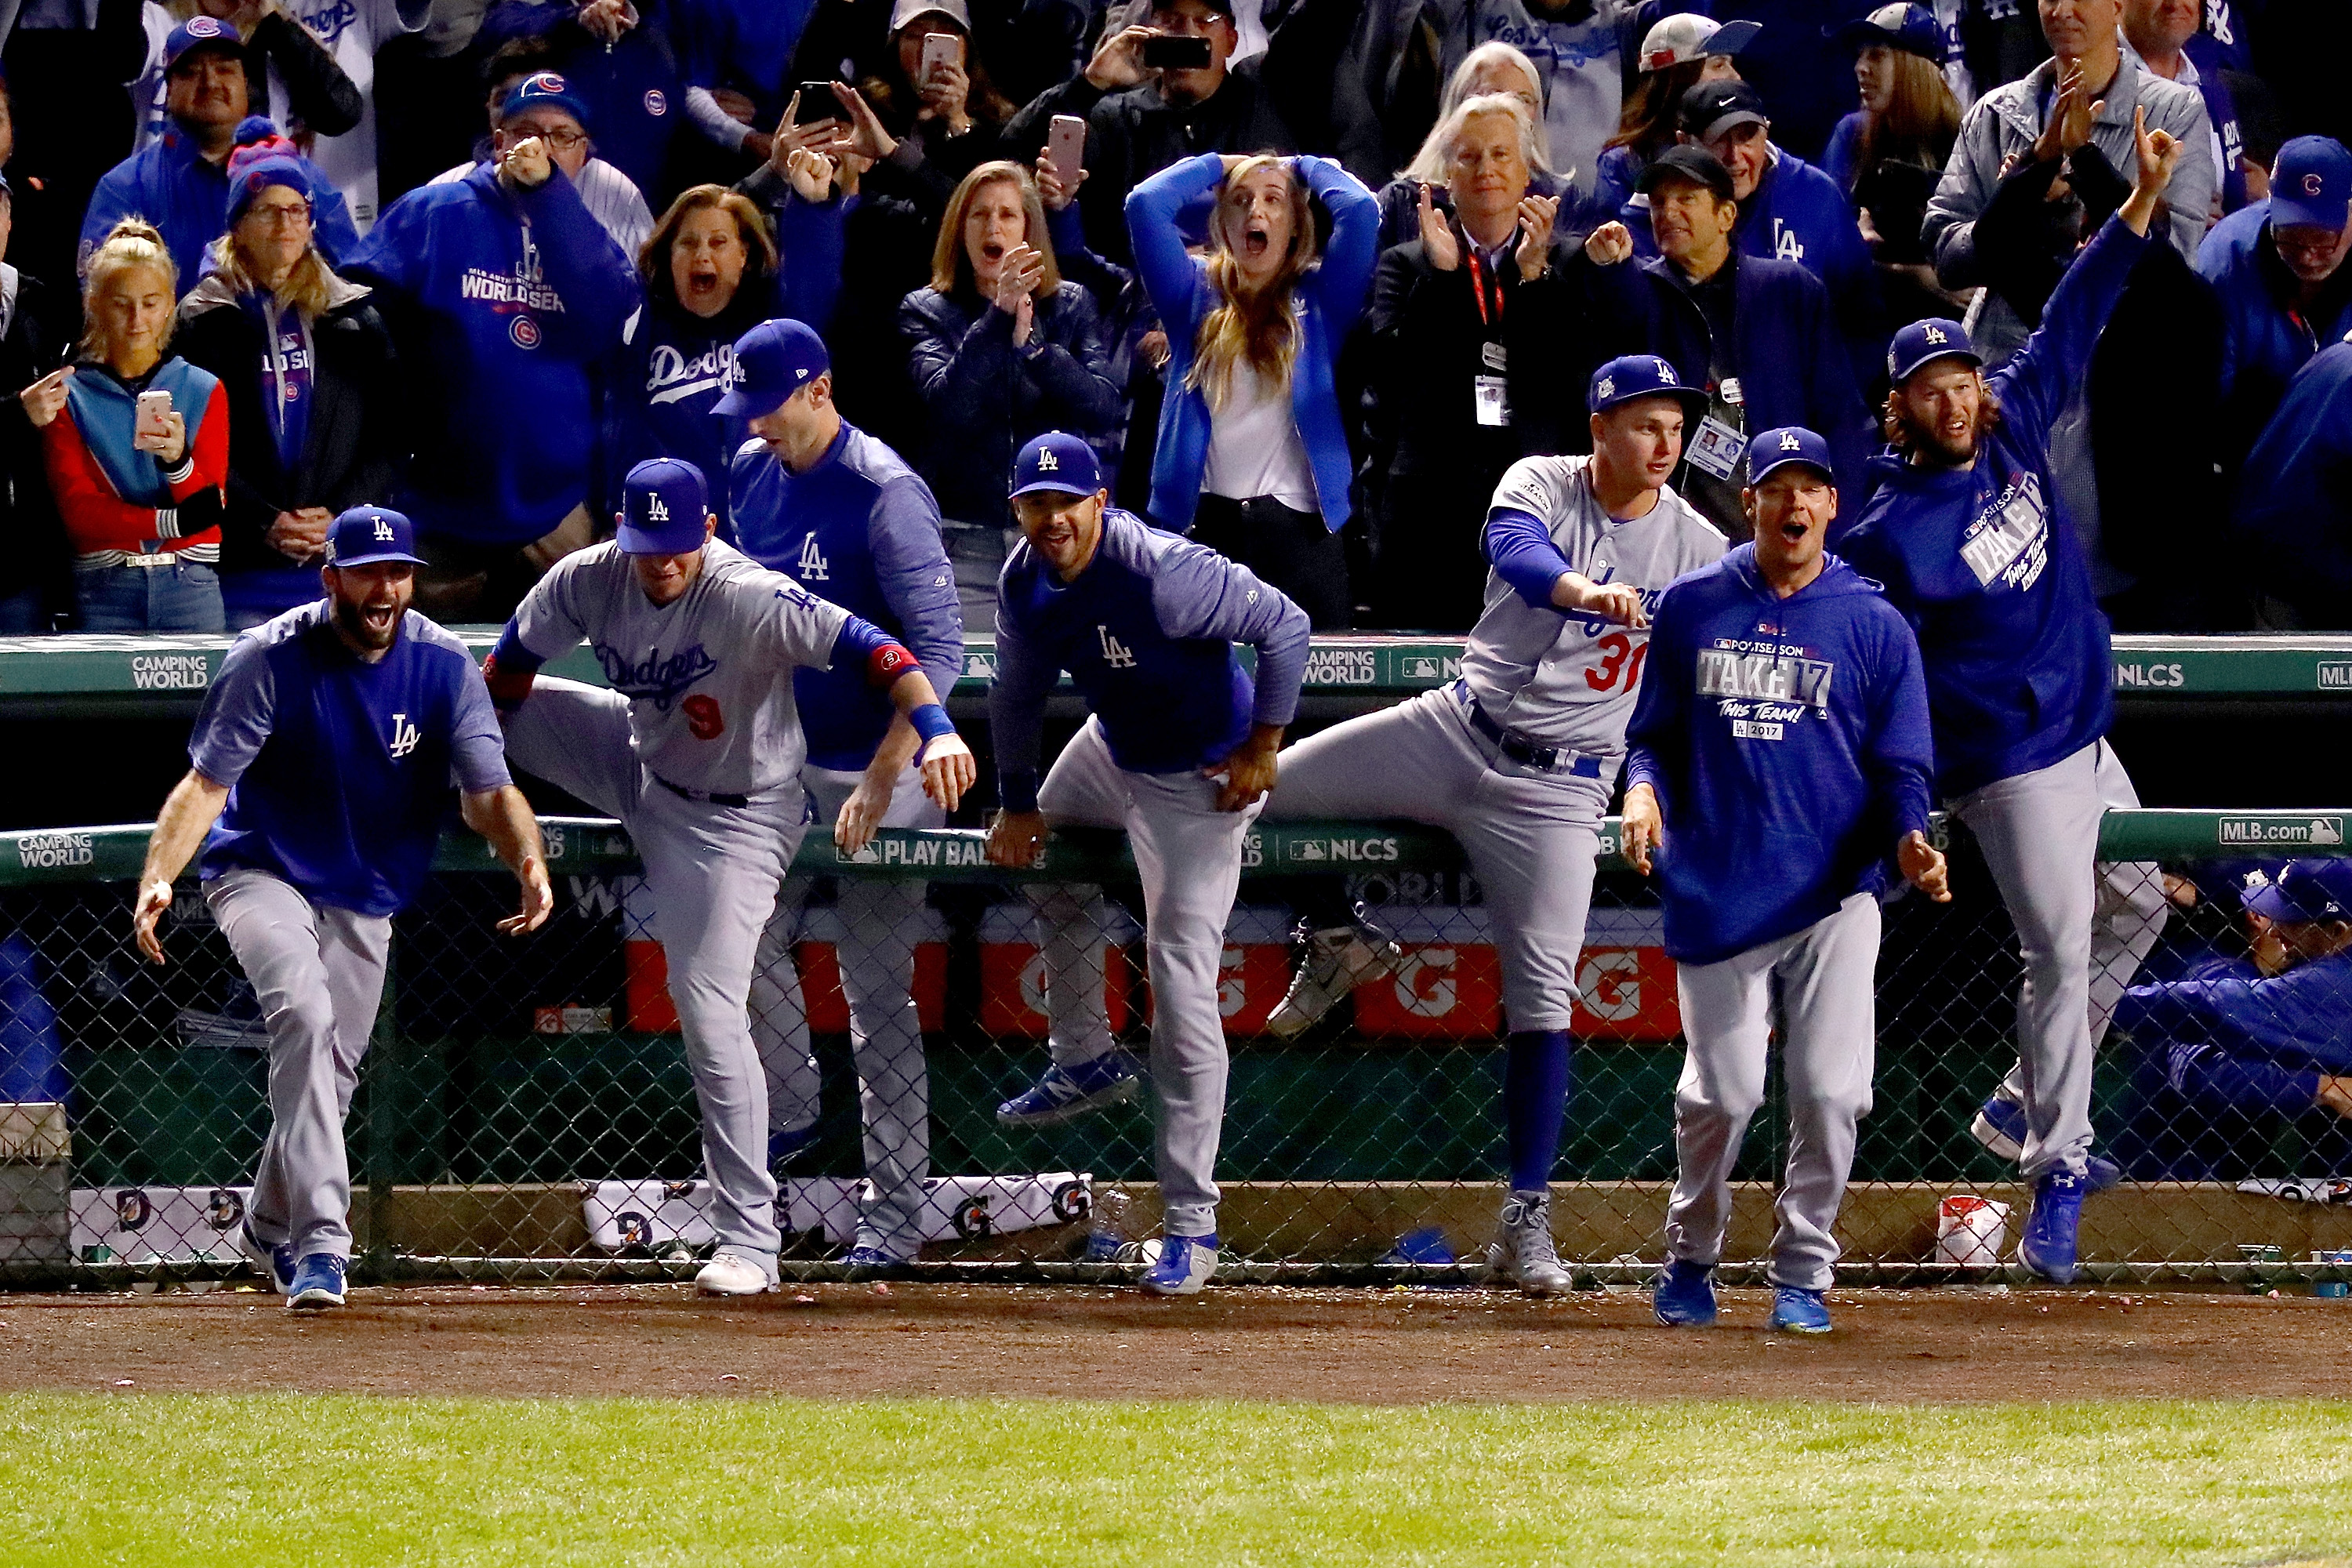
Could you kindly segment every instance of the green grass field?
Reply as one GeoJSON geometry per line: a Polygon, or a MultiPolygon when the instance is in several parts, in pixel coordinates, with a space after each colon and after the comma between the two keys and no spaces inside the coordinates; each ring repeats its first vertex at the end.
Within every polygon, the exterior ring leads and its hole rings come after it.
{"type": "Polygon", "coordinates": [[[1097,1563],[2037,1564],[2248,1563],[2336,1557],[2352,1544],[2352,1403],[2215,1402],[1948,1407],[1729,1404],[1368,1407],[1281,1405],[1028,1402],[517,1401],[34,1395],[0,1399],[0,1561],[12,1564],[175,1563],[1097,1563]]]}

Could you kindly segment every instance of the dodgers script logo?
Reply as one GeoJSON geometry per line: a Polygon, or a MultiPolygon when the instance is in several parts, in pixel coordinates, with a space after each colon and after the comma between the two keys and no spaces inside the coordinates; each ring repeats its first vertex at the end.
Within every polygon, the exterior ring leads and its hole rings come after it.
{"type": "Polygon", "coordinates": [[[355,0],[334,0],[330,4],[314,9],[298,12],[295,18],[331,52],[336,42],[358,22],[358,10],[355,0]]]}
{"type": "Polygon", "coordinates": [[[656,405],[672,403],[698,392],[723,389],[729,384],[734,363],[733,344],[720,342],[690,359],[673,344],[657,344],[649,354],[646,387],[648,402],[656,405]]]}
{"type": "Polygon", "coordinates": [[[632,700],[651,700],[660,712],[667,713],[696,682],[718,670],[719,667],[699,642],[665,658],[656,647],[634,664],[619,650],[599,643],[593,649],[609,685],[632,700]]]}

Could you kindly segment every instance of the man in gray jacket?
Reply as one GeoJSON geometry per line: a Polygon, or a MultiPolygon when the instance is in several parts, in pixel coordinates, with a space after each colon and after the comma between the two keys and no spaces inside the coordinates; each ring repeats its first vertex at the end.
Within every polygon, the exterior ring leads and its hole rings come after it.
{"type": "MultiPolygon", "coordinates": [[[[2029,162],[2051,116],[2064,100],[2061,84],[2077,71],[2084,89],[2075,106],[2078,125],[2062,128],[2061,143],[2074,156],[2087,127],[2087,146],[2116,172],[2134,168],[2134,114],[2144,104],[2148,131],[2163,130],[2183,143],[2183,154],[2168,193],[2168,215],[2159,230],[2187,261],[2193,261],[2209,220],[2216,186],[2210,123],[2198,90],[2158,78],[2122,53],[2119,28],[2122,0],[2038,0],[2041,24],[2056,58],[1979,99],[1966,118],[1922,226],[1943,287],[1957,290],[1991,282],[1978,252],[1975,229],[2011,164],[2029,162]]],[[[1988,289],[1967,320],[1973,343],[1989,365],[2004,361],[2022,344],[2032,327],[1995,289],[1988,289]]]]}

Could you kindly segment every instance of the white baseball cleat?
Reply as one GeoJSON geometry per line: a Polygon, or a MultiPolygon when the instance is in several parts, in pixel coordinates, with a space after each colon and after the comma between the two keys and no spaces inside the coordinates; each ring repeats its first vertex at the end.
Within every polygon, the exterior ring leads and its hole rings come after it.
{"type": "Polygon", "coordinates": [[[721,1247],[699,1270],[696,1279],[697,1290],[702,1294],[726,1297],[756,1295],[775,1288],[775,1279],[761,1263],[735,1250],[721,1247]]]}
{"type": "Polygon", "coordinates": [[[1403,960],[1401,946],[1383,931],[1367,921],[1352,925],[1316,931],[1306,939],[1307,955],[1282,1000],[1267,1017],[1266,1030],[1278,1037],[1290,1038],[1305,1031],[1359,985],[1394,972],[1403,960]]]}
{"type": "Polygon", "coordinates": [[[1549,1193],[1510,1192],[1502,1209],[1496,1237],[1487,1252],[1489,1279],[1498,1283],[1513,1283],[1528,1295],[1540,1297],[1568,1293],[1573,1280],[1559,1258],[1549,1226],[1549,1193]]]}

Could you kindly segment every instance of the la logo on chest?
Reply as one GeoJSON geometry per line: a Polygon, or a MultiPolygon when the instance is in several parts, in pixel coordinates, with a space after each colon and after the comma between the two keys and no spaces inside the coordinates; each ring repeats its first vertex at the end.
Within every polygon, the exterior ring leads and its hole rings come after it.
{"type": "Polygon", "coordinates": [[[389,753],[394,759],[403,759],[414,752],[421,742],[421,732],[418,726],[408,721],[405,713],[393,713],[392,732],[387,743],[389,753]]]}
{"type": "Polygon", "coordinates": [[[796,559],[796,574],[803,581],[829,581],[829,563],[820,548],[817,534],[812,532],[805,536],[796,559]]]}
{"type": "Polygon", "coordinates": [[[1117,669],[1134,668],[1137,663],[1134,654],[1117,638],[1108,632],[1107,626],[1098,624],[1097,632],[1103,658],[1108,668],[1117,669]]]}

